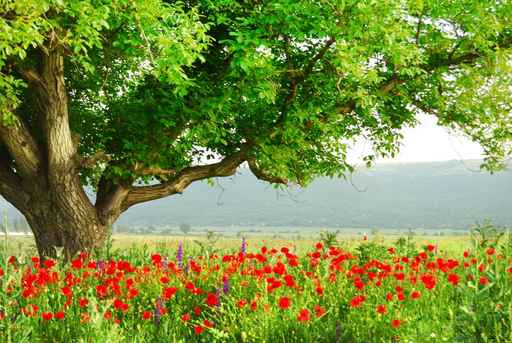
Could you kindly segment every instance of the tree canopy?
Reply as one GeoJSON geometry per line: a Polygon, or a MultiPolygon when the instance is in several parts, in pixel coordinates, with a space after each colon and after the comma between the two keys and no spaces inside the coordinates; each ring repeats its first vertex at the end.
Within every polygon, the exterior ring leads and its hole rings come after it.
{"type": "Polygon", "coordinates": [[[51,176],[53,166],[72,160],[83,182],[97,188],[96,210],[111,209],[115,202],[119,213],[135,204],[182,192],[191,182],[211,177],[231,175],[245,161],[256,177],[274,183],[307,183],[318,175],[342,175],[353,170],[346,159],[347,144],[362,137],[372,143],[375,154],[365,157],[370,164],[376,155],[393,156],[398,151],[402,127],[415,124],[419,111],[435,116],[440,124],[464,133],[485,148],[485,167],[495,171],[512,152],[511,88],[512,76],[512,3],[508,1],[458,0],[292,0],[222,0],[172,1],[150,0],[1,0],[0,15],[0,149],[3,163],[0,193],[11,199],[15,178],[29,178],[39,169],[51,176]]]}

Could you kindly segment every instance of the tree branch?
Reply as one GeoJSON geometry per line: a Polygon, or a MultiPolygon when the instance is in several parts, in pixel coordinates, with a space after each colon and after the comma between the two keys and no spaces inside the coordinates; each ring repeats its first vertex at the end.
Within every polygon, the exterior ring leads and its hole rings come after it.
{"type": "Polygon", "coordinates": [[[177,169],[166,169],[158,167],[148,167],[140,166],[142,165],[136,163],[134,167],[133,168],[134,173],[141,176],[152,176],[159,177],[165,180],[169,178],[177,173],[177,169]]]}
{"type": "MultiPolygon", "coordinates": [[[[335,43],[336,40],[333,36],[326,41],[324,45],[311,59],[306,66],[303,71],[296,76],[291,78],[290,83],[290,88],[288,93],[284,100],[279,116],[275,123],[274,128],[282,125],[286,120],[287,113],[289,105],[291,104],[296,95],[297,91],[297,87],[307,79],[312,72],[314,67],[318,61],[322,59],[325,55],[331,46],[335,43]]],[[[276,130],[270,135],[274,136],[277,132],[276,130]]],[[[289,44],[288,39],[287,41],[285,36],[285,43],[289,44]]]]}
{"type": "Polygon", "coordinates": [[[419,41],[421,29],[423,15],[420,15],[418,19],[417,27],[415,37],[415,44],[419,46],[419,41]]]}
{"type": "Polygon", "coordinates": [[[247,161],[250,169],[253,174],[259,179],[270,183],[277,183],[286,185],[288,184],[288,180],[283,178],[270,175],[266,173],[258,167],[257,163],[255,159],[256,158],[249,158],[247,161]]]}
{"type": "Polygon", "coordinates": [[[100,221],[105,225],[110,225],[118,218],[122,211],[122,204],[126,199],[130,190],[129,187],[119,184],[115,184],[104,176],[102,176],[99,182],[97,192],[95,207],[100,221]]]}
{"type": "MultiPolygon", "coordinates": [[[[397,86],[405,82],[405,80],[397,78],[396,73],[394,76],[385,82],[380,85],[379,90],[383,95],[387,95],[397,86]]],[[[338,106],[336,112],[343,115],[347,115],[354,111],[357,105],[355,101],[351,99],[348,101],[339,105],[338,106]]]]}
{"type": "Polygon", "coordinates": [[[318,61],[322,59],[331,46],[335,43],[336,39],[332,37],[327,40],[322,48],[318,51],[316,55],[312,57],[305,69],[300,81],[301,82],[307,78],[311,73],[312,72],[314,67],[318,61]]]}
{"type": "Polygon", "coordinates": [[[241,163],[245,161],[249,146],[245,145],[242,149],[235,153],[214,164],[189,167],[182,170],[173,178],[166,182],[155,185],[143,186],[132,186],[125,201],[122,206],[123,211],[136,204],[166,197],[178,193],[182,193],[185,188],[189,186],[192,182],[213,177],[224,177],[233,175],[241,163]]]}
{"type": "Polygon", "coordinates": [[[14,160],[16,165],[17,170],[21,176],[28,179],[33,178],[38,174],[42,163],[42,156],[38,146],[22,119],[17,116],[13,113],[10,114],[13,116],[13,121],[5,122],[5,118],[0,115],[0,138],[14,160]]]}
{"type": "Polygon", "coordinates": [[[55,177],[70,170],[76,166],[76,148],[69,124],[68,101],[65,85],[64,72],[64,59],[63,54],[60,48],[54,48],[43,54],[42,61],[42,70],[41,74],[42,78],[45,82],[47,95],[45,95],[40,86],[38,89],[41,103],[43,107],[44,123],[43,127],[48,154],[48,169],[50,180],[55,177]]]}
{"type": "Polygon", "coordinates": [[[83,168],[92,168],[96,166],[98,162],[108,162],[110,161],[112,157],[108,154],[103,151],[99,151],[94,154],[95,155],[88,156],[81,158],[80,162],[80,166],[83,168]]]}
{"type": "Polygon", "coordinates": [[[8,158],[4,156],[0,156],[0,193],[5,199],[11,203],[20,210],[25,208],[29,202],[29,198],[28,194],[24,190],[22,181],[20,177],[13,171],[12,166],[8,158]]]}

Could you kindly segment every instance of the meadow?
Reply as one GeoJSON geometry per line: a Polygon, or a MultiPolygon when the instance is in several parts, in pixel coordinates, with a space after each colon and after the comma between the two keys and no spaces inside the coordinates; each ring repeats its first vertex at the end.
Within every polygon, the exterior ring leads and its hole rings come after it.
{"type": "Polygon", "coordinates": [[[227,237],[213,234],[192,236],[151,236],[113,235],[104,250],[92,255],[82,254],[68,263],[50,260],[42,261],[35,257],[31,237],[3,237],[0,267],[0,342],[69,342],[71,337],[74,342],[436,342],[512,342],[512,234],[486,226],[463,237],[413,237],[341,235],[325,232],[319,235],[301,238],[261,236],[227,237]]]}

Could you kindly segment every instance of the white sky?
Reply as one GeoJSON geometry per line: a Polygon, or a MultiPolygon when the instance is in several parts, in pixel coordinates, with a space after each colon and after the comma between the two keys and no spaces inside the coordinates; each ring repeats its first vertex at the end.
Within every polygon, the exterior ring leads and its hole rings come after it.
{"type": "MultiPolygon", "coordinates": [[[[399,155],[393,159],[379,159],[378,162],[383,163],[397,163],[414,162],[477,159],[482,158],[482,150],[479,145],[460,134],[456,134],[443,127],[437,125],[437,120],[435,117],[423,114],[418,114],[419,123],[416,127],[403,129],[404,137],[399,155]]],[[[359,161],[365,155],[364,152],[369,152],[371,148],[370,144],[359,143],[354,146],[349,155],[349,160],[359,161]]]]}

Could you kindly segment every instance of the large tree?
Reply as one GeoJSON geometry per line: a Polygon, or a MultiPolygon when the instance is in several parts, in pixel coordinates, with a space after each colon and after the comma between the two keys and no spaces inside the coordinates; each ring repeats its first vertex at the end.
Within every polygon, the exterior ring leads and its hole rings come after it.
{"type": "Polygon", "coordinates": [[[257,178],[273,183],[306,183],[318,175],[343,175],[352,169],[346,160],[347,143],[362,137],[373,144],[374,153],[366,158],[371,163],[375,155],[394,155],[398,150],[403,125],[414,125],[420,111],[437,117],[439,124],[459,130],[481,144],[487,156],[485,166],[495,170],[511,150],[512,6],[510,1],[466,0],[201,0],[191,1],[129,0],[1,0],[0,6],[0,194],[24,214],[34,233],[40,256],[55,256],[55,247],[63,246],[68,255],[100,246],[106,237],[106,228],[131,206],[181,192],[194,181],[231,175],[245,162],[257,178]],[[86,185],[97,190],[94,203],[83,190],[86,185]]]}

